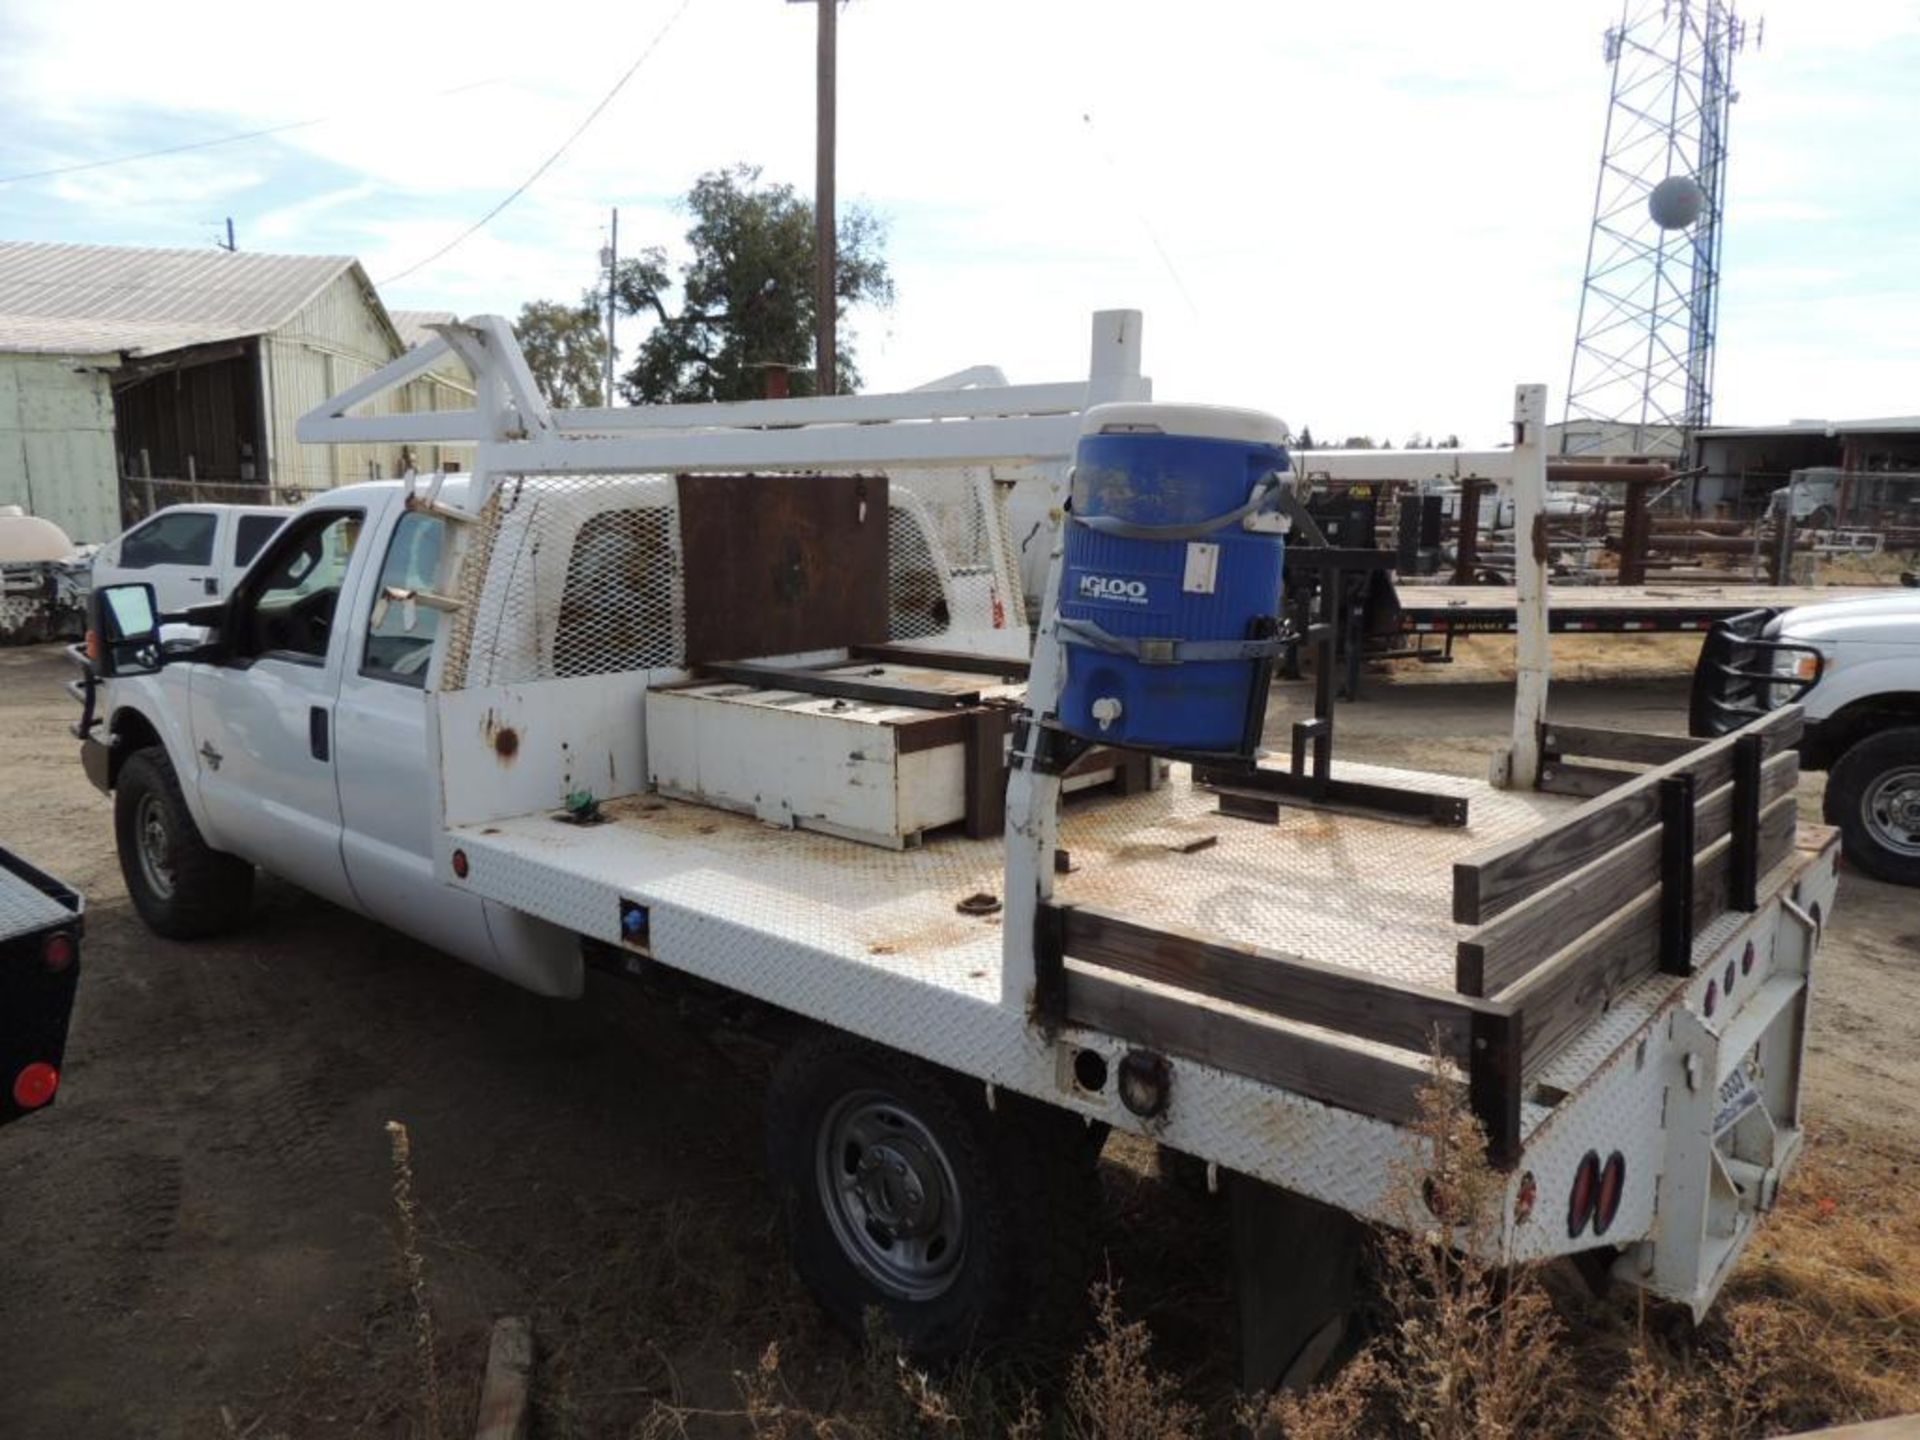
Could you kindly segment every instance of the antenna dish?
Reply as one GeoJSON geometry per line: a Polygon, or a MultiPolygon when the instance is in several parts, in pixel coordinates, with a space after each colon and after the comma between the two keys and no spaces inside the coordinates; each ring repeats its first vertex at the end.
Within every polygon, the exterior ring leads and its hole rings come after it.
{"type": "Polygon", "coordinates": [[[1662,230],[1681,230],[1690,227],[1699,219],[1704,207],[1704,195],[1699,183],[1686,175],[1667,176],[1654,186],[1649,196],[1648,206],[1650,217],[1662,230]]]}

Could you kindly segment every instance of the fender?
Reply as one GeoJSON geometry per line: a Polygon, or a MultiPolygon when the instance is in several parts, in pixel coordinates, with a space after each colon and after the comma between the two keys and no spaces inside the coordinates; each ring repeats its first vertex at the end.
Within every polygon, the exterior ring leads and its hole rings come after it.
{"type": "Polygon", "coordinates": [[[1857,647],[1848,645],[1833,653],[1819,683],[1801,701],[1809,720],[1819,724],[1856,702],[1867,699],[1882,699],[1892,702],[1904,697],[1920,706],[1920,648],[1891,646],[1857,647]]]}
{"type": "Polygon", "coordinates": [[[117,787],[120,771],[129,755],[146,744],[157,740],[174,767],[189,812],[207,843],[217,849],[227,848],[216,827],[210,824],[197,784],[198,761],[192,746],[187,704],[188,666],[167,667],[154,675],[119,678],[105,682],[106,733],[109,745],[109,788],[117,787]]]}

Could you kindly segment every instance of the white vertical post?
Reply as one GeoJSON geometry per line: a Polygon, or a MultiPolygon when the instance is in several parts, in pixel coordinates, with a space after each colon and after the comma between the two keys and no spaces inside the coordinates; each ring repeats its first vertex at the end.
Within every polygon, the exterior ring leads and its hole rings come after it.
{"type": "Polygon", "coordinates": [[[1550,643],[1548,606],[1549,558],[1546,523],[1545,385],[1522,384],[1515,391],[1512,495],[1515,519],[1516,634],[1516,674],[1511,746],[1494,760],[1492,782],[1505,788],[1533,788],[1538,782],[1540,761],[1539,726],[1545,722],[1550,674],[1550,643]]]}
{"type": "MultiPolygon", "coordinates": [[[[1034,763],[1043,748],[1040,721],[1055,716],[1065,677],[1064,655],[1055,633],[1065,534],[1064,512],[1056,508],[1052,513],[1049,558],[1027,689],[1026,710],[1033,723],[1027,727],[1025,744],[1013,758],[1006,803],[1006,847],[1001,1005],[1028,1009],[1035,981],[1034,944],[1038,904],[1052,898],[1061,777],[1037,773],[1034,763]]],[[[1087,405],[1150,398],[1151,382],[1141,375],[1141,311],[1096,311],[1093,321],[1087,405]]]]}

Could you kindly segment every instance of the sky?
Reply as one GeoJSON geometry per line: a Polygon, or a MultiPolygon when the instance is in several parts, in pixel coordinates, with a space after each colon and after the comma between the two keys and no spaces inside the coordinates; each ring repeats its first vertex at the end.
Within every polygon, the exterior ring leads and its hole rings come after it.
{"type": "MultiPolygon", "coordinates": [[[[1454,4],[1086,0],[851,0],[841,11],[838,190],[885,218],[898,301],[850,321],[868,390],[904,388],[973,364],[998,364],[1017,382],[1083,376],[1092,310],[1139,308],[1157,398],[1258,406],[1328,439],[1458,432],[1469,445],[1501,439],[1516,381],[1545,381],[1557,419],[1568,372],[1609,80],[1601,43],[1619,0],[1457,0],[1454,4]]],[[[527,299],[571,299],[593,284],[610,206],[619,206],[622,247],[685,248],[678,198],[701,172],[743,161],[812,193],[814,10],[779,0],[547,0],[539,5],[403,0],[298,5],[220,0],[0,0],[0,238],[178,247],[209,245],[232,216],[241,249],[358,255],[390,308],[514,314],[527,299]],[[419,265],[528,178],[642,54],[640,69],[583,136],[490,225],[430,265],[419,265]],[[3,178],[289,124],[275,135],[36,179],[3,178]]],[[[1767,0],[1763,45],[1735,62],[1715,419],[1723,423],[1920,413],[1920,0],[1767,0]]]]}

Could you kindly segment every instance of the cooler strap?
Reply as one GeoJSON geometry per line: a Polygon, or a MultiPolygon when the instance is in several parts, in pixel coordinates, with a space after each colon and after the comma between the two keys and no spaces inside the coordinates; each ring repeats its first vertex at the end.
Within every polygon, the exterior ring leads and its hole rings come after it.
{"type": "Polygon", "coordinates": [[[1061,617],[1055,622],[1058,639],[1105,653],[1128,657],[1148,666],[1260,660],[1280,654],[1289,641],[1283,636],[1235,640],[1182,640],[1114,635],[1093,621],[1061,617]]]}
{"type": "Polygon", "coordinates": [[[1274,471],[1262,478],[1253,488],[1247,501],[1232,511],[1203,521],[1163,526],[1138,524],[1107,515],[1084,516],[1069,512],[1070,520],[1102,535],[1125,539],[1174,542],[1203,539],[1219,530],[1239,524],[1253,514],[1276,508],[1286,478],[1284,472],[1274,471]]]}

